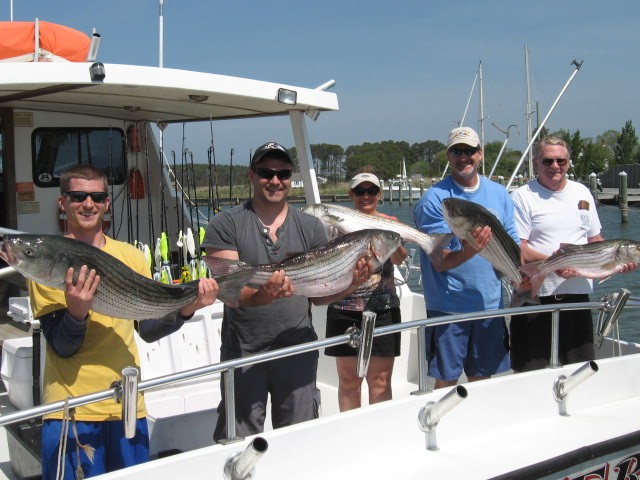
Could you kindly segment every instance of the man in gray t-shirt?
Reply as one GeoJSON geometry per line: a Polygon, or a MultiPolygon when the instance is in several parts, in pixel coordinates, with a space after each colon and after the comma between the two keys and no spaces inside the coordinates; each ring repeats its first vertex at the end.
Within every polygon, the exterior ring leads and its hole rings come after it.
{"type": "MultiPolygon", "coordinates": [[[[253,198],[244,204],[218,213],[209,223],[202,246],[208,255],[255,264],[278,263],[293,255],[321,247],[327,242],[327,231],[320,220],[289,206],[287,196],[291,186],[292,162],[285,148],[273,141],[258,148],[253,155],[248,176],[254,192],[253,198]]],[[[273,273],[269,282],[257,289],[246,287],[241,291],[238,309],[225,305],[222,328],[221,360],[226,360],[303,343],[317,339],[311,320],[309,298],[297,296],[284,270],[273,273]]],[[[243,437],[262,432],[266,413],[267,396],[271,395],[273,428],[278,428],[318,417],[319,401],[316,385],[318,352],[314,351],[235,370],[236,433],[243,437]]],[[[368,265],[361,258],[354,273],[354,283],[342,294],[347,295],[370,277],[368,265]]],[[[218,408],[219,416],[213,439],[217,441],[227,437],[224,401],[224,389],[221,384],[223,398],[218,408]]],[[[326,303],[323,299],[313,299],[315,304],[326,303]]]]}

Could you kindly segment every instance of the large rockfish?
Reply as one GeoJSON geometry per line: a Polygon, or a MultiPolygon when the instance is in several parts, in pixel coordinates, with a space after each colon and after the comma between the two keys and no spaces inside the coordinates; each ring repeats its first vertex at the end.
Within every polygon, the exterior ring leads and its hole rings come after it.
{"type": "Polygon", "coordinates": [[[375,269],[379,269],[401,244],[401,238],[399,234],[391,231],[374,229],[365,229],[342,236],[329,242],[323,247],[291,257],[280,263],[275,264],[249,265],[240,261],[232,261],[210,256],[203,257],[212,272],[216,274],[240,269],[255,268],[256,272],[248,285],[256,288],[266,283],[275,271],[283,270],[292,283],[294,294],[313,298],[331,295],[344,291],[352,282],[354,269],[358,260],[363,257],[367,257],[375,269]]]}
{"type": "MultiPolygon", "coordinates": [[[[198,281],[175,285],[169,285],[158,282],[139,274],[111,255],[87,243],[57,235],[5,234],[3,239],[0,257],[27,279],[64,291],[66,274],[69,267],[73,267],[76,279],[82,264],[95,271],[101,278],[93,301],[92,310],[108,316],[133,320],[158,319],[174,314],[184,306],[195,300],[198,294],[198,281]]],[[[218,298],[225,299],[231,303],[236,302],[241,289],[254,274],[254,270],[247,269],[216,278],[219,286],[218,298]]]]}
{"type": "Polygon", "coordinates": [[[405,241],[417,244],[428,254],[441,244],[448,243],[453,236],[449,234],[425,234],[412,227],[401,222],[380,216],[366,214],[354,209],[343,206],[324,204],[305,205],[301,210],[322,220],[327,227],[334,228],[343,234],[365,229],[379,229],[392,231],[398,233],[405,241]]]}
{"type": "Polygon", "coordinates": [[[640,243],[632,240],[622,239],[614,239],[580,245],[565,245],[543,261],[522,265],[520,270],[531,277],[532,294],[536,295],[545,278],[549,273],[559,270],[574,269],[579,276],[591,279],[605,280],[614,274],[621,272],[624,264],[633,263],[640,263],[640,243]]]}
{"type": "Polygon", "coordinates": [[[523,276],[520,271],[521,261],[521,255],[519,246],[507,232],[504,227],[492,213],[484,207],[473,202],[455,198],[445,198],[442,203],[444,218],[454,234],[459,238],[465,240],[476,249],[477,243],[471,233],[476,227],[490,226],[492,233],[492,238],[486,247],[479,251],[480,255],[491,263],[496,270],[505,275],[516,285],[521,284],[523,276]]]}

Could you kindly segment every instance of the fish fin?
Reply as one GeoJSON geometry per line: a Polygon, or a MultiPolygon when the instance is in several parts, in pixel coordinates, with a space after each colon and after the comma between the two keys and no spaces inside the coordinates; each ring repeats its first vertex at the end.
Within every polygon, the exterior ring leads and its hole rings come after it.
{"type": "Polygon", "coordinates": [[[525,304],[536,305],[540,304],[539,297],[531,295],[531,291],[514,289],[513,293],[511,295],[510,308],[516,308],[525,305],[525,304]]]}
{"type": "Polygon", "coordinates": [[[236,272],[229,275],[224,278],[220,278],[217,298],[227,305],[231,307],[237,308],[239,305],[240,294],[243,288],[254,276],[258,269],[256,268],[248,268],[248,269],[236,272]]]}
{"type": "Polygon", "coordinates": [[[303,255],[308,252],[304,252],[290,253],[289,252],[285,254],[283,260],[282,260],[278,263],[282,263],[285,261],[289,259],[300,255],[303,255]]]}

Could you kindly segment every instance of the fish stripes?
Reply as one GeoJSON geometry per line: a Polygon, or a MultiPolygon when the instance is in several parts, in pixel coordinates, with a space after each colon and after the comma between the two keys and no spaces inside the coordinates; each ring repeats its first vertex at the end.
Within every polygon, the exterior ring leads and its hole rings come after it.
{"type": "Polygon", "coordinates": [[[402,222],[381,216],[366,214],[354,209],[339,205],[319,204],[301,206],[302,211],[321,219],[327,227],[336,229],[343,234],[365,229],[379,229],[393,231],[399,234],[405,241],[417,244],[428,254],[441,244],[448,243],[453,236],[448,234],[426,234],[402,222]]]}
{"type": "Polygon", "coordinates": [[[485,248],[479,251],[480,255],[491,263],[494,268],[507,277],[516,285],[521,284],[523,277],[520,270],[521,262],[520,248],[496,217],[484,207],[473,202],[455,198],[445,198],[442,203],[445,220],[456,236],[469,242],[475,248],[479,248],[471,233],[475,228],[489,226],[492,232],[493,237],[485,248]]]}
{"type": "Polygon", "coordinates": [[[545,278],[549,274],[558,270],[574,269],[578,275],[586,278],[602,280],[622,271],[626,263],[640,263],[640,243],[632,240],[622,239],[614,239],[598,242],[594,242],[582,245],[565,245],[543,261],[522,265],[521,271],[531,277],[532,289],[532,294],[536,295],[545,278]]]}

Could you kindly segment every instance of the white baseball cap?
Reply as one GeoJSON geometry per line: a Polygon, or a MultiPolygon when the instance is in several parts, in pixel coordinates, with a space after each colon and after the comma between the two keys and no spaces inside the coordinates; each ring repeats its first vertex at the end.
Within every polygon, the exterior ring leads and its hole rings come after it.
{"type": "Polygon", "coordinates": [[[479,147],[480,143],[479,137],[475,130],[471,128],[467,127],[459,127],[452,130],[449,135],[447,149],[451,148],[452,146],[462,144],[467,145],[471,147],[479,147]]]}
{"type": "Polygon", "coordinates": [[[369,182],[373,184],[379,188],[381,188],[380,182],[377,176],[371,173],[364,172],[366,173],[360,173],[353,177],[350,183],[350,189],[354,188],[360,184],[365,182],[369,182]]]}

